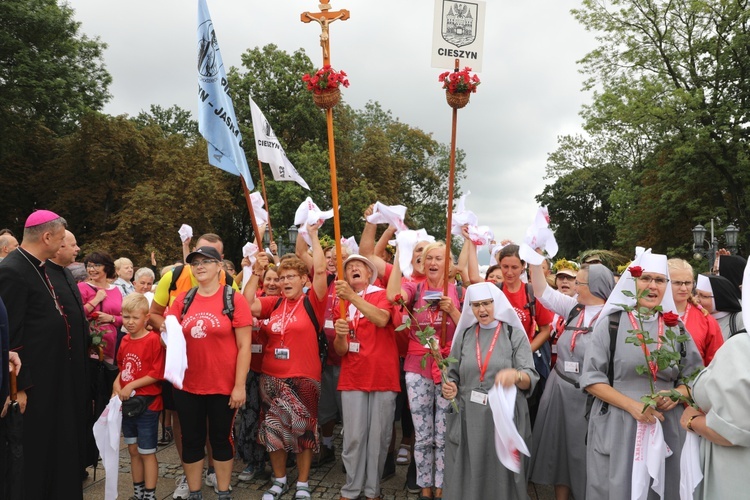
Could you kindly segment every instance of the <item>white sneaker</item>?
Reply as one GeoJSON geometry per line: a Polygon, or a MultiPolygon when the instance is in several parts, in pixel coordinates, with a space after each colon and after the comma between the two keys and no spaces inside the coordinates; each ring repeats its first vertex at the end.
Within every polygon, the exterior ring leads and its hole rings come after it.
{"type": "MultiPolygon", "coordinates": [[[[204,483],[208,486],[213,487],[214,491],[218,494],[219,490],[218,489],[218,483],[215,472],[211,473],[206,472],[205,479],[204,483]]],[[[232,491],[232,487],[230,483],[229,490],[230,491],[232,491]]]]}
{"type": "Polygon", "coordinates": [[[188,484],[185,475],[182,475],[177,478],[175,482],[176,486],[175,490],[173,494],[173,499],[188,499],[190,493],[188,484]]]}

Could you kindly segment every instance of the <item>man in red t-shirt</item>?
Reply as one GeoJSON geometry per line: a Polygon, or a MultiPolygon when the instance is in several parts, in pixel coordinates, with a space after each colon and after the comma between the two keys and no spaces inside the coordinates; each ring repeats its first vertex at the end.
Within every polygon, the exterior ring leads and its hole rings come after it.
{"type": "Polygon", "coordinates": [[[400,390],[398,350],[391,318],[392,308],[384,289],[372,285],[376,278],[377,269],[369,260],[359,255],[351,255],[344,264],[345,281],[336,281],[336,296],[344,303],[346,318],[339,317],[340,307],[334,308],[336,336],[334,343],[335,350],[343,358],[338,388],[341,392],[343,412],[344,438],[342,457],[347,473],[347,482],[341,490],[341,498],[359,498],[363,485],[366,498],[378,498],[380,494],[380,482],[391,437],[397,394],[400,390]]]}

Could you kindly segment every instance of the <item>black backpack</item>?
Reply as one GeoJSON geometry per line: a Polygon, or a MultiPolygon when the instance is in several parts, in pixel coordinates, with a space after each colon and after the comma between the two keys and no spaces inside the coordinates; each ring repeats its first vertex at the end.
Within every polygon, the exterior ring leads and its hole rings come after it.
{"type": "MultiPolygon", "coordinates": [[[[231,323],[233,319],[234,306],[233,302],[235,290],[229,285],[225,285],[224,288],[223,298],[224,306],[222,313],[228,317],[231,323]]],[[[187,292],[184,299],[181,317],[183,318],[187,312],[194,299],[198,289],[198,287],[194,287],[187,292]]]]}
{"type": "MultiPolygon", "coordinates": [[[[313,307],[307,295],[303,295],[303,305],[316,332],[319,352],[319,356],[321,363],[321,368],[325,368],[328,352],[328,340],[324,330],[320,325],[315,314],[313,307]]],[[[274,306],[272,311],[276,310],[283,302],[284,297],[278,299],[278,300],[274,306]]]]}

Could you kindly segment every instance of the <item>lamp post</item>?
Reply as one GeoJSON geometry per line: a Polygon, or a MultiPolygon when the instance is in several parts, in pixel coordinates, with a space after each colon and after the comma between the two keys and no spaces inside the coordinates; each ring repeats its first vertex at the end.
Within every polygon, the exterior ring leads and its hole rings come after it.
{"type": "MultiPolygon", "coordinates": [[[[699,224],[692,229],[694,258],[699,259],[703,257],[707,257],[709,261],[709,270],[713,272],[719,246],[718,241],[714,234],[714,221],[712,218],[711,223],[711,234],[710,241],[706,241],[707,228],[699,224]],[[709,243],[707,249],[705,243],[709,243]]],[[[727,250],[732,254],[736,253],[739,232],[739,228],[730,223],[725,229],[724,236],[727,250]]]]}
{"type": "Polygon", "coordinates": [[[297,238],[298,234],[298,229],[296,225],[292,224],[288,229],[288,239],[290,247],[290,253],[293,253],[295,251],[297,238]]]}

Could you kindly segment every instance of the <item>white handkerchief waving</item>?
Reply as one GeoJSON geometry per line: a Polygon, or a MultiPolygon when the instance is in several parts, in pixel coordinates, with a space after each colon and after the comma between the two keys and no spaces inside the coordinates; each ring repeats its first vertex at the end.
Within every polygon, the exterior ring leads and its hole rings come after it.
{"type": "Polygon", "coordinates": [[[314,203],[310,197],[307,197],[305,201],[300,204],[295,214],[294,224],[299,226],[299,233],[310,247],[312,244],[310,237],[307,231],[307,225],[333,218],[333,210],[321,211],[319,207],[314,203]]]}
{"type": "Polygon", "coordinates": [[[96,445],[99,450],[102,460],[106,475],[105,480],[105,500],[115,500],[118,495],[118,481],[120,434],[122,421],[121,402],[118,395],[112,397],[93,427],[93,434],[95,438],[96,445]]]}
{"type": "Polygon", "coordinates": [[[404,222],[406,211],[406,207],[402,205],[395,205],[389,206],[377,201],[373,207],[373,213],[366,218],[367,222],[374,224],[388,224],[394,226],[396,229],[396,233],[408,229],[404,222]]]}
{"type": "Polygon", "coordinates": [[[354,236],[347,238],[341,237],[341,246],[348,249],[350,255],[359,254],[359,246],[354,236]]]}
{"type": "Polygon", "coordinates": [[[466,209],[466,197],[471,194],[470,191],[460,197],[456,205],[455,211],[453,213],[451,227],[451,234],[458,236],[462,236],[462,226],[467,225],[476,227],[478,224],[478,217],[471,211],[466,209]]]}
{"type": "Polygon", "coordinates": [[[255,255],[257,255],[259,251],[258,245],[253,243],[247,242],[243,247],[243,257],[248,258],[250,262],[250,266],[243,266],[243,281],[242,285],[244,290],[244,287],[247,283],[252,275],[252,267],[255,263],[257,259],[256,259],[255,255]]]}
{"type": "Polygon", "coordinates": [[[495,447],[498,458],[505,467],[515,473],[521,473],[521,454],[531,456],[527,446],[519,433],[513,419],[515,411],[516,386],[506,388],[499,386],[493,386],[488,393],[489,405],[492,412],[495,430],[495,447]]]}
{"type": "Polygon", "coordinates": [[[430,236],[424,229],[416,230],[406,230],[399,232],[396,236],[396,240],[399,256],[399,263],[403,277],[410,278],[414,270],[412,264],[412,257],[414,250],[419,242],[423,241],[427,241],[431,243],[435,241],[434,237],[430,236]]]}
{"type": "Polygon", "coordinates": [[[188,366],[186,351],[186,343],[183,332],[182,327],[175,316],[170,315],[165,319],[166,332],[162,332],[162,338],[167,346],[166,351],[164,379],[170,382],[178,389],[182,389],[185,372],[188,366]]]}
{"type": "Polygon", "coordinates": [[[693,500],[693,493],[698,484],[703,480],[703,474],[701,469],[700,456],[700,437],[693,432],[687,432],[685,441],[681,452],[680,463],[680,500],[693,500]]]}
{"type": "Polygon", "coordinates": [[[178,231],[178,233],[183,243],[187,241],[192,238],[193,234],[193,230],[192,227],[186,224],[182,224],[178,231]]]}
{"type": "Polygon", "coordinates": [[[261,193],[256,191],[250,194],[250,198],[253,210],[255,216],[256,224],[260,226],[268,223],[268,212],[264,208],[264,201],[261,193]]]}
{"type": "Polygon", "coordinates": [[[550,221],[547,208],[545,207],[540,207],[535,217],[535,221],[527,230],[523,243],[520,245],[519,252],[521,259],[533,265],[539,265],[543,262],[544,257],[535,251],[538,249],[543,250],[550,259],[558,253],[558,247],[553,233],[549,226],[550,221]]]}
{"type": "Polygon", "coordinates": [[[649,493],[649,485],[653,478],[652,490],[658,494],[661,499],[664,495],[665,459],[673,454],[665,442],[661,422],[657,420],[654,424],[649,424],[642,422],[637,423],[631,482],[631,500],[647,500],[649,493]]]}

